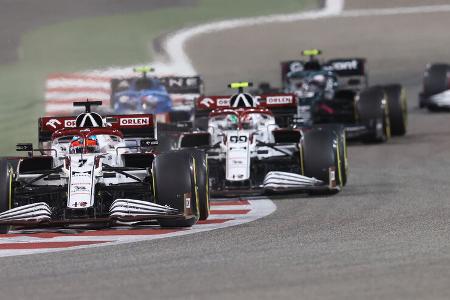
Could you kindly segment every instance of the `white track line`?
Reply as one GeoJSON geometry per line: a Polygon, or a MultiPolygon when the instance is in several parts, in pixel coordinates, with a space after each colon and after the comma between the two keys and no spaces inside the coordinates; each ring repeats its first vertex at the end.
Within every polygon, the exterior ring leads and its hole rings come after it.
{"type": "MultiPolygon", "coordinates": [[[[211,224],[195,224],[192,228],[171,233],[144,235],[114,235],[113,233],[106,235],[85,236],[81,235],[71,236],[66,236],[60,235],[56,237],[44,238],[38,238],[31,236],[18,236],[4,237],[0,238],[0,244],[6,245],[12,243],[24,243],[71,242],[82,242],[97,241],[95,242],[108,241],[104,243],[98,243],[89,245],[73,246],[65,248],[52,248],[0,250],[0,257],[24,255],[72,250],[108,246],[167,238],[180,236],[220,229],[243,224],[248,223],[267,216],[271,214],[276,210],[276,205],[270,200],[264,198],[259,200],[250,200],[248,205],[227,206],[228,208],[251,209],[247,214],[238,214],[228,215],[226,214],[212,215],[211,219],[219,218],[224,219],[231,219],[225,223],[211,224]]],[[[211,210],[217,212],[223,207],[215,206],[211,210]]]]}
{"type": "MultiPolygon", "coordinates": [[[[160,74],[192,75],[197,74],[196,70],[185,51],[185,47],[187,42],[200,35],[242,27],[260,25],[274,23],[285,23],[306,20],[311,20],[325,18],[339,18],[396,15],[427,13],[450,12],[450,5],[428,5],[412,7],[404,7],[377,9],[344,10],[345,0],[327,0],[324,8],[320,10],[288,14],[280,14],[265,16],[235,19],[208,23],[180,30],[168,36],[163,44],[163,48],[169,57],[166,62],[159,60],[151,63],[160,74]]],[[[89,74],[112,76],[124,76],[132,74],[132,69],[134,66],[123,68],[112,68],[87,72],[89,74]]]]}
{"type": "MultiPolygon", "coordinates": [[[[291,14],[280,14],[265,16],[218,21],[199,25],[192,27],[180,30],[168,36],[163,45],[163,47],[168,56],[168,62],[158,61],[150,64],[156,68],[155,69],[158,74],[196,75],[197,73],[185,51],[185,46],[188,41],[195,37],[200,35],[234,28],[272,23],[289,22],[324,18],[338,15],[342,13],[345,1],[343,0],[327,0],[323,9],[314,11],[303,12],[291,14]]],[[[95,70],[86,73],[89,74],[104,76],[124,76],[129,75],[132,71],[133,65],[125,68],[111,68],[104,70],[95,70]]]]}
{"type": "Polygon", "coordinates": [[[343,10],[344,4],[344,0],[328,0],[324,9],[318,11],[304,12],[292,14],[281,14],[257,17],[230,20],[208,23],[181,30],[169,36],[163,46],[168,54],[170,63],[172,65],[172,69],[177,73],[186,74],[195,74],[196,72],[189,58],[185,52],[184,49],[187,42],[196,36],[204,34],[247,26],[259,25],[263,24],[279,22],[289,22],[301,20],[315,19],[327,17],[340,14],[343,10]]]}
{"type": "Polygon", "coordinates": [[[350,10],[346,10],[337,17],[347,18],[345,17],[355,17],[378,16],[400,15],[409,14],[435,13],[444,12],[450,12],[450,5],[428,5],[426,6],[404,7],[391,8],[379,9],[372,9],[350,10]]]}

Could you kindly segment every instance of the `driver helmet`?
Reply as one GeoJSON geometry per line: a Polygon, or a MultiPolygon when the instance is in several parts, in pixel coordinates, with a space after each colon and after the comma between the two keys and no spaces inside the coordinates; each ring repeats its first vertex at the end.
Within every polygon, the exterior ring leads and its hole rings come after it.
{"type": "Polygon", "coordinates": [[[250,113],[245,115],[244,116],[243,123],[245,123],[247,128],[256,128],[258,127],[258,123],[260,120],[260,115],[254,113],[250,113]]]}
{"type": "Polygon", "coordinates": [[[99,152],[99,145],[98,141],[97,136],[93,135],[91,136],[89,136],[86,141],[86,149],[87,153],[95,153],[99,152]]]}
{"type": "Polygon", "coordinates": [[[230,129],[236,129],[238,125],[239,121],[239,119],[237,115],[233,114],[228,114],[226,118],[226,127],[230,129]]]}
{"type": "Polygon", "coordinates": [[[83,138],[82,138],[78,136],[74,136],[71,141],[69,151],[71,154],[82,153],[83,151],[84,142],[83,138]]]}
{"type": "Polygon", "coordinates": [[[312,83],[316,84],[320,86],[324,86],[326,81],[326,79],[325,75],[321,74],[317,74],[313,76],[311,82],[312,83]]]}

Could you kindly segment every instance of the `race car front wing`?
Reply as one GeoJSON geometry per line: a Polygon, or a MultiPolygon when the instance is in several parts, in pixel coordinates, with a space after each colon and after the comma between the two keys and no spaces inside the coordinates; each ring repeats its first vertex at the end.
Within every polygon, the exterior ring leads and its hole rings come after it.
{"type": "Polygon", "coordinates": [[[326,182],[317,179],[313,177],[309,177],[302,175],[294,173],[276,171],[272,171],[267,173],[264,179],[263,186],[264,190],[269,191],[275,192],[288,191],[297,191],[320,190],[340,190],[336,183],[334,170],[330,169],[329,171],[330,175],[330,182],[326,182]]]}
{"type": "Polygon", "coordinates": [[[17,225],[33,225],[56,224],[73,224],[118,221],[128,222],[139,221],[148,221],[169,218],[184,218],[183,213],[177,209],[145,201],[129,199],[117,199],[111,204],[109,217],[105,218],[90,218],[62,219],[56,220],[52,219],[52,211],[50,206],[44,202],[40,202],[17,207],[6,211],[0,214],[0,224],[17,225]]]}
{"type": "Polygon", "coordinates": [[[30,204],[14,208],[6,211],[0,214],[0,223],[18,222],[31,223],[39,223],[49,221],[51,218],[51,211],[49,206],[46,203],[40,202],[38,203],[30,204]]]}

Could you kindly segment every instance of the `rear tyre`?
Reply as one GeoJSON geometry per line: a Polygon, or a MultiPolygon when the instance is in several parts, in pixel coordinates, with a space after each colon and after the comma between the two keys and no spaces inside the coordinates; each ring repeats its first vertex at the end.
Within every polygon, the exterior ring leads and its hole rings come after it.
{"type": "Polygon", "coordinates": [[[406,94],[404,90],[401,85],[397,84],[393,84],[384,87],[387,99],[388,104],[390,127],[391,125],[391,134],[394,136],[402,136],[406,134],[407,128],[407,121],[408,115],[406,94]]]}
{"type": "MultiPolygon", "coordinates": [[[[342,156],[339,148],[338,135],[336,135],[335,131],[329,128],[316,128],[304,133],[302,141],[302,145],[303,167],[304,173],[303,175],[321,180],[328,184],[334,179],[336,182],[336,186],[343,186],[343,163],[340,162],[342,156]],[[334,178],[330,178],[330,168],[334,168],[334,178]]],[[[326,192],[319,192],[322,194],[334,193],[338,190],[331,190],[326,192]]]]}
{"type": "Polygon", "coordinates": [[[379,86],[371,87],[364,90],[359,94],[359,99],[357,102],[356,107],[360,123],[368,129],[368,132],[363,141],[369,143],[380,143],[389,140],[391,133],[390,129],[389,110],[386,99],[387,98],[383,88],[379,86]]]}
{"type": "MultiPolygon", "coordinates": [[[[0,213],[4,212],[12,208],[12,171],[10,170],[10,166],[6,158],[2,158],[0,161],[0,213]]],[[[9,225],[0,225],[0,234],[8,234],[10,227],[9,225]]]]}
{"type": "Polygon", "coordinates": [[[157,156],[153,163],[153,185],[155,202],[160,205],[166,205],[179,210],[185,216],[175,219],[170,218],[157,220],[161,227],[189,227],[195,224],[199,218],[197,193],[195,167],[195,160],[189,153],[181,151],[171,151],[157,156]]]}
{"type": "Polygon", "coordinates": [[[195,160],[196,179],[196,183],[198,190],[199,220],[205,220],[209,217],[210,211],[210,205],[209,178],[207,158],[205,152],[200,150],[192,149],[185,149],[180,152],[186,152],[192,156],[195,160]]]}

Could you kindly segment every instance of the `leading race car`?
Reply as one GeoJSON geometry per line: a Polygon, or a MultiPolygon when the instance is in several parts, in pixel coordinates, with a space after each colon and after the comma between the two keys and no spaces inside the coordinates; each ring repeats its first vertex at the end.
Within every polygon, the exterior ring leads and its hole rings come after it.
{"type": "Polygon", "coordinates": [[[427,107],[430,111],[443,110],[450,110],[450,65],[443,63],[428,64],[423,77],[423,91],[419,95],[419,107],[422,108],[427,107]]]}
{"type": "Polygon", "coordinates": [[[133,70],[143,75],[139,77],[123,78],[113,79],[111,82],[111,105],[115,113],[123,114],[132,113],[144,113],[155,114],[159,120],[167,123],[188,120],[192,113],[194,99],[198,97],[203,91],[203,82],[199,76],[192,76],[188,77],[174,76],[160,77],[150,76],[147,74],[155,70],[149,67],[140,67],[133,70]]]}
{"type": "Polygon", "coordinates": [[[29,152],[28,156],[14,159],[0,159],[0,233],[7,233],[10,225],[36,226],[101,223],[109,225],[124,222],[142,222],[154,221],[164,227],[182,227],[194,225],[199,219],[207,219],[209,212],[208,180],[206,170],[206,159],[204,153],[194,150],[172,151],[158,155],[152,148],[158,143],[153,116],[148,114],[136,115],[116,115],[103,118],[98,114],[89,111],[92,105],[100,105],[102,102],[81,102],[74,105],[86,106],[86,112],[76,117],[45,117],[39,119],[39,139],[41,147],[34,150],[31,144],[18,144],[16,150],[29,152]],[[34,151],[39,151],[42,155],[34,155],[34,151]]]}
{"type": "MultiPolygon", "coordinates": [[[[369,142],[382,142],[388,140],[391,135],[405,135],[407,127],[407,103],[404,89],[398,84],[368,87],[368,82],[364,58],[333,59],[323,63],[316,58],[322,52],[314,49],[302,51],[304,55],[310,58],[306,61],[296,60],[281,63],[283,87],[279,90],[297,95],[299,99],[297,118],[298,125],[307,127],[316,124],[340,123],[345,126],[348,138],[359,139],[369,142]]],[[[266,84],[259,87],[264,91],[268,89],[272,91],[276,90],[266,84]]]]}
{"type": "Polygon", "coordinates": [[[344,132],[340,126],[329,126],[314,128],[304,131],[291,125],[292,118],[297,110],[296,96],[292,94],[278,94],[254,96],[242,90],[251,84],[244,82],[230,84],[231,88],[238,89],[238,93],[231,96],[203,96],[196,100],[196,115],[197,127],[204,127],[181,135],[179,146],[182,149],[204,149],[208,157],[208,168],[211,188],[214,195],[236,195],[244,193],[256,193],[290,191],[318,193],[337,193],[346,183],[348,163],[344,132]]]}

